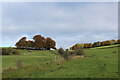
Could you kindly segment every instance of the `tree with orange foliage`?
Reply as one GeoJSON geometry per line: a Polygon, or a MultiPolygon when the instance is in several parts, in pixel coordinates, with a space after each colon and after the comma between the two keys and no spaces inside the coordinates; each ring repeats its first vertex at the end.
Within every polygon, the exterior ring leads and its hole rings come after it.
{"type": "Polygon", "coordinates": [[[84,46],[84,48],[92,48],[92,43],[85,43],[84,46]]]}
{"type": "Polygon", "coordinates": [[[18,47],[16,48],[25,48],[26,40],[28,38],[25,37],[23,37],[14,45],[18,47]]]}
{"type": "Polygon", "coordinates": [[[37,49],[43,49],[41,50],[45,49],[45,38],[40,35],[36,35],[33,37],[34,43],[34,47],[37,49]]]}
{"type": "Polygon", "coordinates": [[[117,42],[117,44],[120,44],[120,39],[118,39],[117,42]]]}
{"type": "Polygon", "coordinates": [[[31,40],[25,42],[25,47],[28,49],[32,49],[34,45],[33,42],[34,41],[29,41],[31,40]]]}
{"type": "Polygon", "coordinates": [[[111,41],[107,40],[108,41],[104,41],[100,42],[100,46],[103,46],[112,45],[111,41]]]}
{"type": "Polygon", "coordinates": [[[50,48],[56,49],[55,45],[56,47],[56,42],[50,38],[46,38],[46,39],[40,35],[36,35],[33,37],[33,41],[28,40],[30,41],[26,41],[27,38],[25,37],[23,37],[14,45],[18,47],[16,48],[30,49],[34,49],[45,50],[47,50],[45,49],[50,50],[50,48]]]}
{"type": "Polygon", "coordinates": [[[18,42],[14,45],[18,48],[20,48],[21,47],[20,42],[18,42]]]}
{"type": "Polygon", "coordinates": [[[77,48],[77,44],[73,45],[70,49],[72,50],[76,50],[77,48]]]}
{"type": "Polygon", "coordinates": [[[48,38],[45,39],[46,45],[45,43],[45,48],[48,50],[50,50],[50,48],[56,49],[55,45],[56,45],[55,41],[48,37],[48,38]]]}

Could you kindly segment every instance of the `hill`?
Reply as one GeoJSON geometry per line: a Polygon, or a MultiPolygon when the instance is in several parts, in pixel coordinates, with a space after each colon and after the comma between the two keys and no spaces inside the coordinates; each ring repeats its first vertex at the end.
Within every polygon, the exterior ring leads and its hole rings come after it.
{"type": "Polygon", "coordinates": [[[86,53],[84,58],[77,58],[77,57],[69,61],[66,61],[62,59],[59,55],[53,54],[56,53],[58,52],[56,51],[39,51],[30,50],[32,51],[26,50],[21,50],[19,51],[23,54],[19,55],[14,55],[2,56],[2,60],[3,74],[3,78],[118,78],[118,47],[113,47],[115,48],[97,49],[84,49],[85,53],[86,53]]]}

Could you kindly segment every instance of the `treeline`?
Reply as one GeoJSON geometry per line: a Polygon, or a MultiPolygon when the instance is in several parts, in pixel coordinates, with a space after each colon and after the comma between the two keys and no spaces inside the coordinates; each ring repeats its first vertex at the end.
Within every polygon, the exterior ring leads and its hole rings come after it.
{"type": "Polygon", "coordinates": [[[70,46],[70,50],[75,50],[81,48],[90,48],[95,47],[106,46],[111,45],[120,44],[120,39],[116,40],[108,40],[100,42],[100,41],[92,43],[86,43],[76,44],[71,47],[70,46]]]}
{"type": "Polygon", "coordinates": [[[30,49],[43,50],[50,50],[52,47],[52,49],[56,49],[55,45],[56,47],[56,42],[52,39],[48,37],[46,38],[42,37],[44,36],[39,35],[35,35],[33,38],[33,41],[29,40],[27,42],[26,38],[27,40],[27,37],[23,37],[14,45],[19,49],[30,49]]]}

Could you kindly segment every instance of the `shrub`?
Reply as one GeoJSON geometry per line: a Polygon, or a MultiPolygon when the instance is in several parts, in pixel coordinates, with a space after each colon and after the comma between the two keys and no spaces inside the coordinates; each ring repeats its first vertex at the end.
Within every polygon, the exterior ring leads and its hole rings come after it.
{"type": "Polygon", "coordinates": [[[100,46],[100,42],[98,41],[99,42],[94,42],[92,46],[93,47],[99,47],[100,46]]]}
{"type": "Polygon", "coordinates": [[[12,55],[17,55],[21,53],[17,50],[13,49],[12,51],[12,55]]]}
{"type": "Polygon", "coordinates": [[[79,48],[74,51],[69,51],[67,48],[66,51],[62,48],[60,48],[59,50],[58,48],[58,53],[66,60],[72,59],[70,58],[77,55],[84,55],[84,52],[82,48],[79,48]]]}
{"type": "Polygon", "coordinates": [[[117,42],[118,41],[113,39],[111,40],[110,40],[112,45],[116,44],[117,42]]]}
{"type": "Polygon", "coordinates": [[[2,48],[2,55],[16,55],[20,54],[19,51],[11,48],[2,48]]]}
{"type": "Polygon", "coordinates": [[[65,52],[63,48],[59,48],[58,51],[59,54],[64,54],[65,52]]]}
{"type": "Polygon", "coordinates": [[[65,53],[61,55],[64,59],[68,60],[70,55],[69,56],[69,52],[67,51],[65,51],[65,53]]]}
{"type": "Polygon", "coordinates": [[[69,59],[69,52],[67,48],[66,51],[62,48],[60,48],[59,47],[58,52],[62,58],[63,57],[66,61],[67,60],[69,59]]]}
{"type": "Polygon", "coordinates": [[[10,55],[10,51],[11,53],[10,49],[7,50],[6,48],[2,48],[2,55],[10,55]]]}
{"type": "Polygon", "coordinates": [[[80,48],[74,51],[76,52],[73,52],[77,55],[84,55],[84,50],[81,48],[80,48]]]}

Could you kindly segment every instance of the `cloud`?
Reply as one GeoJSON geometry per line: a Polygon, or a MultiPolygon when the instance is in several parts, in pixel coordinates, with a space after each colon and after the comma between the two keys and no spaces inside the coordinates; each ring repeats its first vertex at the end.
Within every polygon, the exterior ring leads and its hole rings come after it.
{"type": "Polygon", "coordinates": [[[99,40],[114,39],[116,39],[118,35],[118,25],[117,21],[118,15],[117,3],[109,2],[63,2],[22,2],[18,3],[16,2],[14,3],[4,3],[3,6],[3,46],[8,46],[12,43],[15,43],[21,36],[25,35],[32,39],[32,37],[36,34],[41,34],[46,37],[50,37],[54,39],[57,43],[57,47],[64,46],[62,47],[67,48],[76,43],[87,42],[91,42],[99,40]]]}

